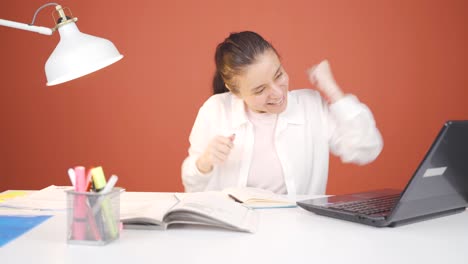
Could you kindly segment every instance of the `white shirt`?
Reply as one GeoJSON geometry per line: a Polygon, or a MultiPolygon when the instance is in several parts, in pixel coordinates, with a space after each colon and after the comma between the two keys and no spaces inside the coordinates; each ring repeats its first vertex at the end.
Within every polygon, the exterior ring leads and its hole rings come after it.
{"type": "MultiPolygon", "coordinates": [[[[289,91],[287,107],[278,117],[275,133],[275,144],[278,156],[282,165],[287,192],[291,195],[300,194],[325,194],[328,175],[329,151],[339,156],[343,162],[351,162],[362,165],[373,161],[381,152],[383,145],[382,139],[370,110],[354,96],[348,95],[331,105],[324,101],[318,92],[310,89],[289,91]]],[[[189,155],[182,164],[182,181],[187,192],[215,190],[221,190],[228,187],[246,187],[252,157],[254,141],[254,134],[253,127],[246,114],[244,102],[230,92],[211,96],[200,109],[189,138],[190,144],[189,155]],[[229,136],[236,133],[233,147],[227,160],[221,165],[215,166],[210,173],[202,174],[196,166],[196,161],[203,152],[212,138],[218,135],[229,136]]]]}

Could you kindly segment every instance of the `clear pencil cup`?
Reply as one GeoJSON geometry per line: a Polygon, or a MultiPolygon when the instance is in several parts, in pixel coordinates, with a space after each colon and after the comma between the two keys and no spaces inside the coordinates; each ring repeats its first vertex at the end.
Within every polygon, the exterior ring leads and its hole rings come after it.
{"type": "Polygon", "coordinates": [[[113,188],[112,191],[104,194],[100,193],[88,192],[66,191],[67,195],[67,242],[70,244],[95,245],[105,245],[119,238],[120,232],[120,195],[124,190],[121,188],[113,188]]]}

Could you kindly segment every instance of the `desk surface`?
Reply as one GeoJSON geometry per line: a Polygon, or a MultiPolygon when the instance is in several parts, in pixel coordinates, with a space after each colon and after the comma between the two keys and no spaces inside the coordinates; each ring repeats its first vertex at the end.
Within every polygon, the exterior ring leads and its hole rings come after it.
{"type": "Polygon", "coordinates": [[[0,248],[0,258],[2,263],[61,263],[113,263],[131,264],[150,263],[336,263],[437,263],[464,264],[468,263],[468,212],[394,228],[377,228],[316,215],[300,208],[288,208],[284,209],[263,209],[259,211],[260,215],[259,230],[254,234],[242,233],[206,227],[188,226],[177,226],[165,231],[131,230],[122,230],[119,240],[105,246],[70,245],[66,243],[66,216],[64,212],[60,212],[50,219],[19,238],[0,248]]]}

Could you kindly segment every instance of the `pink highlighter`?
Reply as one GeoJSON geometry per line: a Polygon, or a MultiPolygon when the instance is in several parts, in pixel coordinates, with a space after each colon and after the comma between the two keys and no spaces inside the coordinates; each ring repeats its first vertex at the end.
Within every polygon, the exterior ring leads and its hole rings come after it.
{"type": "MultiPolygon", "coordinates": [[[[73,219],[72,230],[72,238],[76,240],[86,240],[88,211],[86,197],[84,194],[75,194],[74,201],[73,219]]],[[[74,168],[75,174],[75,191],[80,192],[86,192],[86,187],[87,183],[85,175],[85,167],[79,166],[74,168]]]]}

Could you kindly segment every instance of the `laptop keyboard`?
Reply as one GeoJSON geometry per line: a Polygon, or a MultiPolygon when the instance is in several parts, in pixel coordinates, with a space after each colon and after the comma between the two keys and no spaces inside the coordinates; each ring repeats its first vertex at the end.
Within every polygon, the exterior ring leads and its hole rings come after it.
{"type": "Polygon", "coordinates": [[[380,214],[385,213],[391,211],[400,196],[401,195],[397,194],[393,195],[384,196],[367,200],[354,201],[346,202],[342,202],[329,205],[326,207],[330,208],[361,214],[367,215],[380,214]]]}

